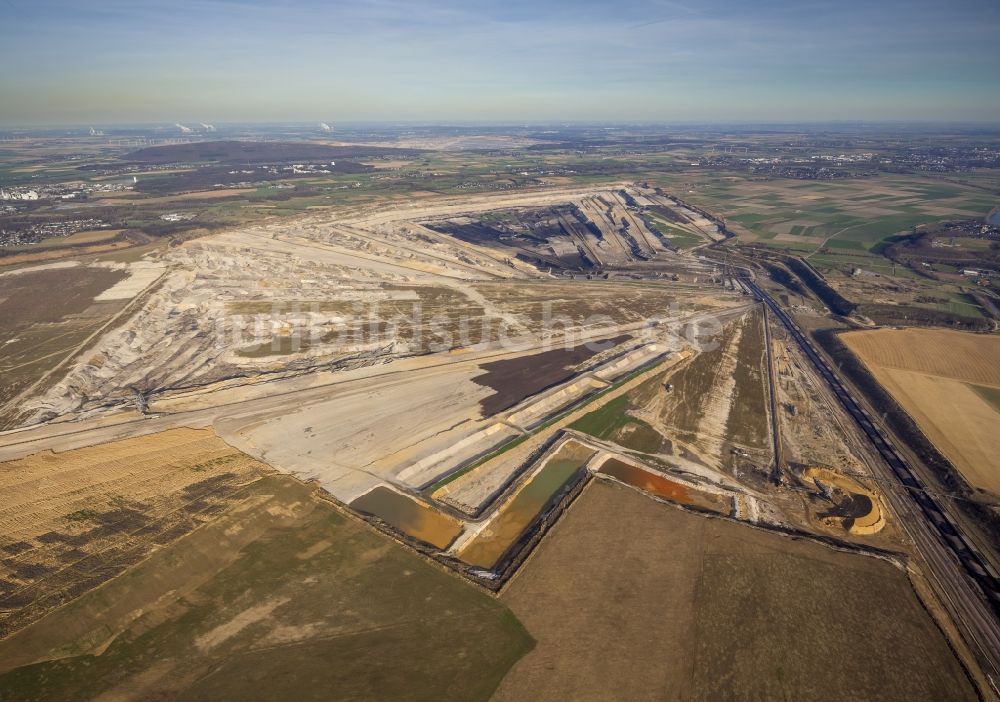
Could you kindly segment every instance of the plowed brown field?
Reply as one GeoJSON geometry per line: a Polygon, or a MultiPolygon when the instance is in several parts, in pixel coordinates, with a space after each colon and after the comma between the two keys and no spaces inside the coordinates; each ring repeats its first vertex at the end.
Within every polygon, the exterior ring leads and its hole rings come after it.
{"type": "Polygon", "coordinates": [[[179,429],[63,453],[44,452],[0,465],[0,492],[3,496],[3,509],[0,513],[0,638],[103,583],[145,557],[149,552],[186,534],[239,498],[239,489],[263,477],[271,469],[226,444],[210,430],[179,429]]]}
{"type": "Polygon", "coordinates": [[[708,518],[655,502],[634,490],[604,480],[593,481],[560,519],[501,597],[538,643],[504,678],[492,701],[569,700],[580,702],[615,700],[817,700],[841,697],[858,700],[975,699],[975,694],[954,654],[915,594],[904,572],[881,560],[837,551],[807,540],[794,540],[725,520],[708,518]]]}
{"type": "Polygon", "coordinates": [[[971,386],[1000,388],[1000,337],[942,330],[913,329],[857,331],[841,337],[915,421],[923,432],[973,486],[1000,494],[1000,412],[971,386]]]}
{"type": "Polygon", "coordinates": [[[850,333],[841,337],[866,364],[924,373],[979,384],[1000,386],[1000,337],[946,330],[928,329],[878,329],[850,333]]]}

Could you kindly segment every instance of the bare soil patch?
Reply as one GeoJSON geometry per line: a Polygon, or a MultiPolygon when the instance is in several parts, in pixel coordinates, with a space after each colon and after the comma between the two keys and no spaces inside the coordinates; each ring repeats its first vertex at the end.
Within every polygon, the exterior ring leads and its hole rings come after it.
{"type": "Polygon", "coordinates": [[[979,384],[1000,387],[1000,336],[977,334],[948,330],[910,328],[866,330],[842,335],[842,339],[868,365],[914,371],[979,384]]]}

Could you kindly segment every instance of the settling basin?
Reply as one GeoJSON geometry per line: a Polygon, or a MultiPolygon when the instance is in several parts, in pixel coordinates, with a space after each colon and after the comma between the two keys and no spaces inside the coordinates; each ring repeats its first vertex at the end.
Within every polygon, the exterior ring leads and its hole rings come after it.
{"type": "Polygon", "coordinates": [[[602,464],[599,473],[605,474],[657,496],[673,501],[685,504],[690,504],[691,500],[687,487],[650,471],[637,467],[614,458],[610,458],[602,464]]]}
{"type": "Polygon", "coordinates": [[[688,505],[701,510],[705,510],[721,514],[729,514],[733,508],[732,496],[690,486],[671,480],[655,471],[632,465],[615,458],[608,458],[600,467],[599,474],[606,475],[653,495],[679,504],[688,505]]]}
{"type": "Polygon", "coordinates": [[[459,521],[412,498],[385,486],[378,486],[350,503],[351,508],[361,513],[377,517],[407,535],[442,550],[450,545],[462,530],[462,526],[459,521]]]}
{"type": "Polygon", "coordinates": [[[596,451],[573,441],[567,441],[547,461],[544,466],[507,504],[500,508],[499,514],[476,536],[465,547],[459,555],[462,560],[471,565],[491,570],[534,522],[536,518],[559,500],[596,451]]]}

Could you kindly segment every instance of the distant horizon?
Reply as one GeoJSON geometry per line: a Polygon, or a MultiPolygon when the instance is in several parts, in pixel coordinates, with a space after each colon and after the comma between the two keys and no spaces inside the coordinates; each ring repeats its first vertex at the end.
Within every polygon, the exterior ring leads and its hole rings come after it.
{"type": "Polygon", "coordinates": [[[1000,118],[992,120],[888,119],[844,119],[760,120],[755,119],[619,120],[610,119],[594,120],[528,120],[471,120],[467,119],[409,120],[321,120],[299,119],[275,120],[206,120],[216,129],[208,131],[201,126],[202,120],[186,119],[138,121],[23,123],[0,123],[0,131],[21,130],[55,130],[62,129],[85,130],[92,128],[115,129],[141,128],[171,130],[179,123],[192,129],[190,133],[175,131],[177,137],[212,135],[221,127],[258,127],[277,126],[318,127],[321,122],[329,123],[331,130],[325,135],[335,137],[339,128],[345,129],[374,126],[381,127],[449,127],[508,128],[571,127],[715,127],[806,127],[829,126],[878,127],[882,126],[903,127],[953,127],[1000,128],[1000,118]]]}
{"type": "Polygon", "coordinates": [[[842,0],[699,0],[629,0],[613,5],[592,0],[362,0],[352,3],[252,0],[97,0],[93,2],[6,0],[1,28],[0,125],[82,125],[141,124],[190,119],[265,123],[299,121],[303,115],[343,122],[541,122],[734,123],[891,122],[996,123],[1000,118],[1000,10],[995,0],[842,0]]]}

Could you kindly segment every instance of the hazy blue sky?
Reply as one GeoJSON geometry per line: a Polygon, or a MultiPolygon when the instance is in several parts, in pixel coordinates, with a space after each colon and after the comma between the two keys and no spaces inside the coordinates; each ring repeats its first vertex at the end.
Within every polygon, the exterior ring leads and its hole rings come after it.
{"type": "Polygon", "coordinates": [[[0,122],[11,124],[155,121],[310,120],[768,120],[887,119],[1000,121],[1000,2],[996,0],[757,0],[546,1],[542,0],[461,1],[397,0],[311,2],[112,0],[0,0],[0,122]]]}

